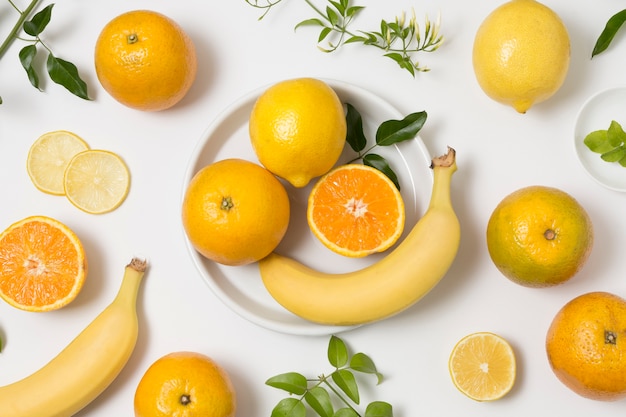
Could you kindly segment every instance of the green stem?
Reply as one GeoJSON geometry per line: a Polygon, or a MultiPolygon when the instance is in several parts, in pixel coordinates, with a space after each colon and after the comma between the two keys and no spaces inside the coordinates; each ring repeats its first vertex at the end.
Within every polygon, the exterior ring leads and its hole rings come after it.
{"type": "Polygon", "coordinates": [[[360,417],[362,416],[357,412],[357,411],[343,396],[332,384],[331,385],[325,377],[321,382],[322,382],[328,386],[333,393],[347,406],[351,409],[360,417]]]}
{"type": "MultiPolygon", "coordinates": [[[[32,11],[38,4],[42,0],[32,0],[26,9],[22,12],[20,12],[20,17],[7,37],[4,41],[0,46],[0,60],[10,45],[16,38],[17,33],[20,31],[24,22],[28,17],[32,11]]],[[[11,4],[15,9],[19,11],[15,6],[12,1],[9,0],[11,4]]]]}

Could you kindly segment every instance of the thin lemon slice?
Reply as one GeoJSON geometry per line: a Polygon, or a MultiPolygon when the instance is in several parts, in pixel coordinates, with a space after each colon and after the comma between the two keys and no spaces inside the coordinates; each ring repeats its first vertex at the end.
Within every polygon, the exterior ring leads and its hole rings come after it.
{"type": "Polygon", "coordinates": [[[127,196],[130,185],[130,173],[124,161],[115,153],[103,150],[86,150],[75,155],[67,166],[64,177],[64,183],[65,195],[73,205],[88,213],[95,214],[105,213],[113,210],[119,206],[127,196]]]}
{"type": "Polygon", "coordinates": [[[32,144],[27,157],[27,171],[30,178],[36,188],[46,193],[56,195],[64,195],[64,172],[70,160],[78,153],[89,149],[88,144],[81,138],[74,133],[61,130],[46,133],[42,135],[32,144]]]}
{"type": "Polygon", "coordinates": [[[516,375],[516,362],[514,352],[509,343],[501,337],[495,334],[487,332],[477,332],[464,337],[454,346],[449,361],[449,369],[454,385],[464,394],[477,401],[492,401],[503,397],[511,390],[514,384],[516,375]]]}

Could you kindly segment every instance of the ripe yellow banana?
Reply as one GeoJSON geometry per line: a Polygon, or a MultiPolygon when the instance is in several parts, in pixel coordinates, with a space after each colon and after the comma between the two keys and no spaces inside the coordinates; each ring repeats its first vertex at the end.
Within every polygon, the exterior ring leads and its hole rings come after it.
{"type": "Polygon", "coordinates": [[[0,417],[70,417],[94,400],[114,380],[125,365],[135,347],[138,331],[138,324],[136,312],[136,300],[139,286],[146,267],[145,261],[134,258],[126,267],[120,289],[114,301],[97,316],[69,345],[47,364],[33,374],[7,386],[0,387],[0,417]]]}
{"type": "Polygon", "coordinates": [[[285,308],[301,318],[317,323],[335,325],[351,325],[368,323],[394,315],[414,304],[433,288],[447,272],[456,256],[460,242],[460,225],[451,203],[450,188],[452,175],[456,170],[456,152],[449,147],[447,153],[432,160],[434,180],[430,202],[426,212],[403,241],[393,251],[376,263],[358,271],[338,274],[326,274],[308,267],[293,259],[273,253],[259,262],[260,272],[264,285],[274,299],[285,308]]]}

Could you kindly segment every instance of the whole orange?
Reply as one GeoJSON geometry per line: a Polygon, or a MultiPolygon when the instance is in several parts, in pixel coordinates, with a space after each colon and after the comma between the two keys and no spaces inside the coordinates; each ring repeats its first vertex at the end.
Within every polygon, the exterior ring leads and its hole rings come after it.
{"type": "Polygon", "coordinates": [[[204,167],[194,175],[186,189],[182,207],[182,220],[188,239],[197,251],[207,258],[219,263],[229,265],[243,265],[257,261],[272,252],[280,242],[286,232],[290,217],[290,207],[289,198],[283,184],[269,171],[256,163],[235,158],[218,161],[204,167]]]}
{"type": "Polygon", "coordinates": [[[584,208],[570,195],[556,188],[543,186],[530,186],[518,190],[505,197],[494,210],[487,225],[487,247],[492,260],[498,269],[509,279],[521,285],[532,287],[544,287],[557,285],[565,282],[571,278],[582,268],[589,256],[593,243],[593,228],[591,220],[584,208]]]}
{"type": "Polygon", "coordinates": [[[234,417],[236,410],[236,394],[228,374],[213,360],[206,355],[194,352],[173,352],[158,359],[146,370],[137,387],[134,398],[134,409],[135,417],[192,417],[196,416],[211,417],[234,417]]]}
{"type": "Polygon", "coordinates": [[[157,111],[169,108],[179,102],[186,94],[195,80],[197,69],[197,60],[195,47],[191,39],[178,24],[168,17],[156,12],[147,10],[136,10],[119,15],[104,26],[97,40],[95,48],[95,67],[97,76],[104,89],[116,100],[129,107],[146,111],[157,111]]]}
{"type": "Polygon", "coordinates": [[[576,393],[584,397],[597,400],[610,401],[626,398],[626,300],[616,295],[605,292],[591,292],[579,296],[570,301],[556,314],[547,332],[546,347],[549,363],[559,380],[576,393]]]}

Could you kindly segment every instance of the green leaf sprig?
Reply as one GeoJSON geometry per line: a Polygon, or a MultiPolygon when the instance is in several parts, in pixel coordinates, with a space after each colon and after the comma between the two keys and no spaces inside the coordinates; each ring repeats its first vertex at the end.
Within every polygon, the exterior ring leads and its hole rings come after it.
{"type": "Polygon", "coordinates": [[[308,379],[303,375],[297,372],[290,372],[277,375],[268,379],[265,383],[272,387],[283,390],[298,397],[290,396],[281,400],[272,411],[271,417],[305,417],[307,412],[306,404],[320,417],[393,417],[392,407],[389,403],[381,401],[375,401],[368,404],[363,415],[353,407],[360,404],[360,398],[359,389],[355,372],[375,375],[379,385],[383,379],[382,374],[378,372],[373,361],[364,353],[350,354],[343,340],[333,335],[330,339],[327,354],[329,362],[335,369],[330,375],[322,375],[313,379],[308,379]],[[333,398],[341,404],[337,410],[333,398]]]}
{"type": "Polygon", "coordinates": [[[612,120],[608,129],[604,130],[597,130],[590,133],[584,138],[584,143],[593,153],[599,153],[602,160],[612,163],[616,162],[626,168],[626,133],[618,122],[612,120]]]}
{"type": "Polygon", "coordinates": [[[42,40],[40,36],[50,22],[54,4],[50,4],[27,20],[30,15],[40,0],[32,0],[28,7],[22,11],[11,0],[7,0],[20,15],[17,22],[5,40],[0,46],[0,60],[14,40],[18,39],[30,43],[19,51],[19,59],[26,72],[31,85],[41,91],[39,74],[33,64],[38,51],[39,44],[47,53],[46,69],[51,80],[64,87],[72,94],[86,100],[90,100],[86,83],[81,78],[75,65],[68,61],[56,57],[49,46],[42,40]],[[21,38],[19,34],[21,30],[31,38],[21,38]]]}
{"type": "Polygon", "coordinates": [[[368,141],[364,133],[362,117],[356,108],[349,103],[346,103],[347,110],[346,114],[347,130],[346,141],[358,155],[358,156],[349,162],[354,162],[361,159],[364,164],[375,168],[379,170],[392,180],[396,186],[400,191],[400,185],[396,174],[384,157],[371,152],[376,146],[388,146],[414,138],[422,128],[426,121],[428,114],[424,111],[412,113],[401,120],[388,120],[380,124],[376,132],[375,139],[375,143],[366,149],[368,141]]]}
{"type": "Polygon", "coordinates": [[[598,38],[592,52],[592,58],[597,55],[606,50],[612,41],[618,31],[621,27],[626,21],[626,9],[617,13],[610,18],[607,22],[605,27],[598,38]]]}
{"type": "MultiPolygon", "coordinates": [[[[352,4],[350,0],[327,0],[327,6],[323,10],[314,5],[311,0],[304,0],[316,12],[317,17],[304,20],[296,25],[295,29],[304,26],[312,26],[321,28],[317,40],[319,49],[324,52],[333,52],[343,45],[351,43],[360,43],[364,45],[374,47],[384,52],[384,56],[393,60],[403,69],[415,76],[417,72],[428,72],[429,68],[422,65],[415,59],[415,55],[421,52],[434,52],[443,44],[444,38],[440,33],[440,18],[433,24],[426,15],[423,31],[417,22],[414,10],[410,19],[406,19],[405,11],[393,21],[381,20],[379,30],[373,31],[353,31],[348,28],[355,18],[365,7],[352,4]]],[[[257,0],[244,0],[251,6],[264,11],[259,20],[263,18],[271,9],[283,0],[257,0]]]]}

